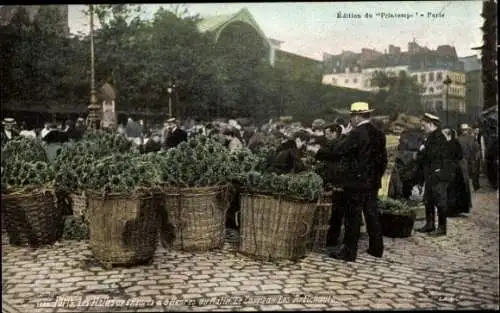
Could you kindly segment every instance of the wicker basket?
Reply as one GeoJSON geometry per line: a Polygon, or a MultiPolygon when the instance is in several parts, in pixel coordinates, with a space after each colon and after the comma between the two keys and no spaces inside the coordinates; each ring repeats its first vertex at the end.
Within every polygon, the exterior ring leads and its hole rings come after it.
{"type": "Polygon", "coordinates": [[[332,208],[332,192],[325,192],[322,196],[318,204],[314,213],[313,221],[308,241],[308,248],[313,251],[321,251],[326,248],[328,231],[330,226],[329,221],[331,216],[332,208]]]}
{"type": "Polygon", "coordinates": [[[86,195],[84,191],[80,193],[71,193],[70,195],[72,202],[72,207],[73,215],[77,216],[81,216],[85,217],[88,205],[88,200],[86,195]]]}
{"type": "Polygon", "coordinates": [[[183,188],[165,187],[163,191],[165,202],[165,213],[162,219],[162,243],[171,248],[184,251],[204,251],[215,249],[222,248],[224,244],[225,218],[229,206],[228,185],[221,186],[194,188],[183,188]]]}
{"type": "Polygon", "coordinates": [[[314,213],[317,203],[312,203],[295,201],[291,201],[273,196],[261,195],[241,194],[240,253],[260,259],[271,260],[278,260],[282,259],[295,260],[305,257],[307,241],[312,223],[314,213]]]}
{"type": "Polygon", "coordinates": [[[2,206],[4,210],[5,228],[8,235],[10,244],[15,245],[28,245],[32,247],[37,247],[48,244],[52,244],[62,236],[63,222],[63,218],[61,210],[56,204],[54,192],[50,190],[39,190],[37,191],[24,191],[8,194],[2,194],[2,206]]]}
{"type": "Polygon", "coordinates": [[[162,200],[160,192],[137,193],[132,194],[128,193],[103,194],[90,191],[86,193],[88,198],[88,208],[87,215],[89,223],[90,243],[90,248],[95,258],[105,265],[134,265],[152,260],[158,244],[159,213],[162,200]]]}

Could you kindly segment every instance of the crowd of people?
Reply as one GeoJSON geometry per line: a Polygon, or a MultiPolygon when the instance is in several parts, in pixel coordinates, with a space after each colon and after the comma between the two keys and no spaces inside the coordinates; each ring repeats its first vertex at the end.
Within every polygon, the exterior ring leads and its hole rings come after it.
{"type": "MultiPolygon", "coordinates": [[[[175,118],[168,118],[160,129],[147,129],[142,121],[136,122],[130,117],[125,125],[117,126],[116,135],[126,137],[143,153],[173,148],[190,137],[201,135],[214,137],[229,148],[229,152],[237,152],[245,147],[256,152],[264,146],[273,147],[267,160],[269,169],[280,174],[300,172],[307,168],[305,160],[306,156],[325,166],[324,178],[325,184],[332,192],[333,209],[327,239],[327,245],[338,247],[329,255],[334,258],[353,262],[358,254],[358,242],[360,235],[360,225],[365,221],[369,239],[368,254],[382,258],[384,247],[377,203],[378,192],[388,165],[388,157],[385,132],[370,118],[373,111],[366,102],[356,102],[351,105],[349,120],[338,119],[329,125],[322,119],[315,120],[311,126],[306,127],[297,122],[271,120],[260,127],[241,123],[233,119],[226,121],[219,120],[208,123],[185,120],[183,124],[175,118]],[[342,225],[345,235],[341,238],[342,225]]],[[[470,175],[474,190],[480,189],[479,180],[480,146],[469,125],[462,125],[461,137],[452,129],[441,125],[441,119],[427,112],[421,119],[421,127],[418,143],[408,155],[413,165],[412,176],[403,180],[410,182],[409,187],[404,187],[406,195],[416,186],[424,190],[423,201],[425,205],[426,225],[418,230],[436,236],[447,235],[447,219],[450,215],[451,198],[460,203],[465,201],[467,208],[460,212],[470,212],[471,205],[468,180],[470,175]],[[464,190],[454,187],[459,177],[465,182],[464,190]],[[436,210],[438,223],[436,228],[436,210]]],[[[18,128],[14,119],[3,119],[2,139],[8,140],[20,136],[58,142],[70,140],[80,140],[86,131],[84,120],[80,118],[74,123],[68,121],[60,125],[49,123],[38,133],[23,124],[18,128]]]]}

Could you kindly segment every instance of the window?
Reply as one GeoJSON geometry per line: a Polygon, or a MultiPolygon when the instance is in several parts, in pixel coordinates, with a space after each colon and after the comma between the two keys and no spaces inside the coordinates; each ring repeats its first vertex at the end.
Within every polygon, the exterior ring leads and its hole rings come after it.
{"type": "Polygon", "coordinates": [[[423,83],[427,82],[426,81],[426,76],[425,78],[426,75],[425,74],[421,74],[420,77],[420,81],[423,83]]]}
{"type": "Polygon", "coordinates": [[[439,72],[437,74],[436,80],[438,81],[442,81],[443,77],[442,78],[442,74],[443,73],[439,72]]]}
{"type": "Polygon", "coordinates": [[[464,100],[463,102],[462,100],[459,104],[459,112],[464,113],[466,112],[466,108],[464,100]]]}
{"type": "Polygon", "coordinates": [[[430,82],[434,81],[434,73],[432,72],[430,73],[429,74],[429,80],[430,82]]]}
{"type": "Polygon", "coordinates": [[[413,80],[418,82],[418,76],[417,75],[413,75],[411,76],[413,80]]]}
{"type": "Polygon", "coordinates": [[[353,80],[354,85],[355,84],[357,83],[357,79],[355,77],[353,80]]]}
{"type": "Polygon", "coordinates": [[[349,80],[347,79],[345,79],[345,84],[348,84],[349,82],[349,80]]]}
{"type": "Polygon", "coordinates": [[[430,87],[429,90],[430,93],[434,93],[434,88],[430,87]]]}
{"type": "Polygon", "coordinates": [[[332,78],[332,84],[336,85],[337,84],[337,80],[334,78],[332,78]]]}
{"type": "Polygon", "coordinates": [[[337,68],[334,68],[333,71],[333,73],[337,73],[337,68]]]}

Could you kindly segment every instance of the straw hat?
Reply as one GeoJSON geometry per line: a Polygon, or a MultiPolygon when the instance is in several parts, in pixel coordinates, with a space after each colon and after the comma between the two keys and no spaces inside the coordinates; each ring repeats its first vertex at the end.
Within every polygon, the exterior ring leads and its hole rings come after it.
{"type": "Polygon", "coordinates": [[[166,123],[172,123],[176,122],[176,118],[174,117],[172,117],[168,119],[167,118],[166,123]]]}
{"type": "Polygon", "coordinates": [[[465,124],[461,124],[461,129],[464,130],[470,129],[470,126],[469,125],[464,123],[465,124]]]}
{"type": "Polygon", "coordinates": [[[14,118],[6,117],[8,118],[4,118],[2,122],[2,125],[12,125],[16,123],[15,119],[14,118]]]}
{"type": "Polygon", "coordinates": [[[369,106],[370,105],[366,102],[355,102],[351,104],[351,106],[350,113],[352,114],[369,113],[374,111],[374,109],[370,109],[369,106]]]}

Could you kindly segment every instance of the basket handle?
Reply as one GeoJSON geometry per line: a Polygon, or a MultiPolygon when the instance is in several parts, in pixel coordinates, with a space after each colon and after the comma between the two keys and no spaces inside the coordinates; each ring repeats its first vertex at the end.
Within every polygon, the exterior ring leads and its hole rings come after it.
{"type": "Polygon", "coordinates": [[[304,221],[301,221],[301,222],[305,227],[305,233],[304,231],[303,235],[302,235],[298,237],[303,238],[305,237],[309,234],[310,230],[310,225],[304,221]]]}

